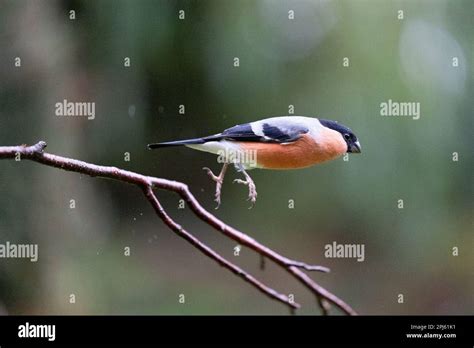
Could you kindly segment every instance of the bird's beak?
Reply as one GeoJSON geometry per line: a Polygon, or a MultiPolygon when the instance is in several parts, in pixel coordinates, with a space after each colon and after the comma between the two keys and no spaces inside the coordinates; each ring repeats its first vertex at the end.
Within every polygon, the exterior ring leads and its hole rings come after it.
{"type": "Polygon", "coordinates": [[[354,153],[361,153],[361,146],[359,142],[360,141],[357,141],[353,143],[350,147],[349,152],[354,153]]]}

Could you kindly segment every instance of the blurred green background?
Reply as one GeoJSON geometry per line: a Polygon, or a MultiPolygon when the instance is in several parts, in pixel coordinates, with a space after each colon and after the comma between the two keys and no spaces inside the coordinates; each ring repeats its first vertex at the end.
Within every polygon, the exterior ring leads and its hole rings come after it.
{"type": "MultiPolygon", "coordinates": [[[[220,169],[215,156],[182,148],[147,151],[146,143],[213,134],[233,125],[272,116],[287,115],[291,104],[296,114],[337,120],[352,128],[361,141],[363,154],[298,171],[252,171],[259,195],[256,206],[249,211],[246,187],[230,183],[238,175],[229,171],[217,217],[289,257],[330,267],[332,273],[310,275],[363,314],[472,314],[474,309],[473,204],[473,72],[473,1],[217,1],[1,1],[0,6],[0,145],[14,145],[46,140],[48,152],[185,182],[206,208],[213,210],[214,185],[200,168],[220,169]],[[56,117],[54,104],[65,100],[96,102],[96,119],[56,117]],[[365,244],[365,261],[324,258],[324,245],[332,242],[365,244]],[[421,103],[421,119],[380,116],[380,103],[390,100],[421,103]],[[397,294],[404,294],[405,303],[397,303],[397,294]],[[131,67],[124,67],[124,57],[130,57],[131,67]],[[459,256],[452,256],[452,247],[459,247],[459,256]],[[397,209],[398,199],[404,200],[404,209],[397,209]],[[15,67],[15,57],[21,57],[21,67],[15,67]],[[349,67],[343,67],[343,57],[349,57],[349,67]],[[180,9],[185,11],[185,20],[178,19],[180,9]],[[70,20],[70,10],[75,10],[76,20],[70,20]],[[185,105],[185,114],[179,114],[179,105],[185,105]],[[289,209],[289,200],[295,200],[295,209],[289,209]],[[453,68],[453,57],[458,57],[459,65],[453,68]],[[239,57],[240,67],[234,67],[234,58],[239,57]],[[130,162],[123,159],[126,152],[131,154],[130,162]],[[287,18],[292,9],[296,18],[287,18]],[[451,160],[456,151],[460,160],[451,160]]],[[[82,176],[28,162],[0,161],[0,243],[39,243],[39,261],[0,259],[0,314],[289,314],[285,306],[271,300],[206,257],[168,230],[153,212],[139,190],[126,184],[82,176]],[[76,294],[76,304],[69,303],[69,294],[76,294]],[[131,247],[131,256],[124,256],[124,247],[131,247]],[[178,295],[185,294],[185,304],[178,303],[178,295]],[[70,200],[75,199],[76,209],[70,209],[70,200]]],[[[196,219],[188,209],[178,209],[179,197],[159,190],[158,196],[170,214],[192,233],[281,292],[292,293],[303,306],[302,314],[319,314],[315,298],[285,272],[268,262],[266,271],[259,270],[259,257],[245,247],[237,258],[232,254],[235,244],[196,219]]]]}

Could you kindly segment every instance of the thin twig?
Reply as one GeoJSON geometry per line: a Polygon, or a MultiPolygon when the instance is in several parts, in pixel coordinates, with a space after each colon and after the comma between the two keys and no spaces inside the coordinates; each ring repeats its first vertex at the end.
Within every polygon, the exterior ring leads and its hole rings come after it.
{"type": "Polygon", "coordinates": [[[166,225],[170,228],[177,234],[189,242],[206,255],[213,259],[222,266],[225,267],[246,281],[250,283],[264,293],[294,308],[298,308],[301,306],[296,303],[292,303],[287,296],[279,293],[259,281],[245,271],[227,260],[188,232],[181,226],[174,221],[166,212],[157,198],[150,185],[144,189],[145,195],[153,207],[158,216],[164,221],[166,225]]]}
{"type": "Polygon", "coordinates": [[[260,255],[260,268],[261,270],[265,270],[265,257],[262,255],[260,255]]]}
{"type": "Polygon", "coordinates": [[[46,144],[43,140],[32,146],[10,146],[0,147],[0,159],[7,159],[18,158],[31,160],[49,166],[80,173],[95,177],[108,178],[136,185],[140,187],[157,214],[167,226],[202,252],[252,285],[269,297],[285,304],[292,310],[299,308],[299,304],[289,301],[288,297],[267,286],[248,273],[226,259],[214,251],[176,223],[165,211],[154,193],[152,188],[158,188],[178,193],[188,204],[191,209],[198,218],[233,240],[248,247],[258,253],[263,258],[268,258],[285,269],[296,279],[316,295],[323,314],[327,314],[329,310],[329,302],[347,314],[352,315],[357,314],[348,304],[312,280],[303,270],[310,271],[329,272],[328,268],[321,266],[309,264],[287,258],[258,242],[247,235],[228,225],[203,208],[191,192],[186,184],[180,182],[148,176],[110,166],[102,166],[43,152],[46,144]]]}
{"type": "Polygon", "coordinates": [[[320,296],[317,296],[317,298],[318,304],[321,309],[323,315],[329,315],[330,311],[330,304],[324,299],[320,296]]]}

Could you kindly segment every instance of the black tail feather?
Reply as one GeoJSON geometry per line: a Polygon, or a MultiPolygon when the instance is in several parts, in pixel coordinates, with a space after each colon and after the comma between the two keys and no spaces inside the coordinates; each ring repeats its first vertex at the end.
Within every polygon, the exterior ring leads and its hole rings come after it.
{"type": "Polygon", "coordinates": [[[155,149],[165,147],[181,146],[185,145],[198,144],[203,144],[209,141],[219,140],[221,139],[220,135],[213,135],[215,136],[211,136],[203,138],[198,138],[182,140],[166,142],[149,144],[147,145],[149,149],[155,149]]]}

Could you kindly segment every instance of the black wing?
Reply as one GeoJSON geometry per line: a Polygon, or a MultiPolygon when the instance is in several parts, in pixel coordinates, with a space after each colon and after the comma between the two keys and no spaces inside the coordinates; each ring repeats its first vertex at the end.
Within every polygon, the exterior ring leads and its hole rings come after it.
{"type": "Polygon", "coordinates": [[[224,139],[239,141],[261,142],[280,143],[286,143],[295,141],[301,137],[301,135],[308,132],[308,128],[304,126],[292,124],[290,125],[271,125],[267,123],[262,123],[262,135],[255,134],[250,124],[244,124],[235,126],[227,129],[219,135],[224,139]]]}

